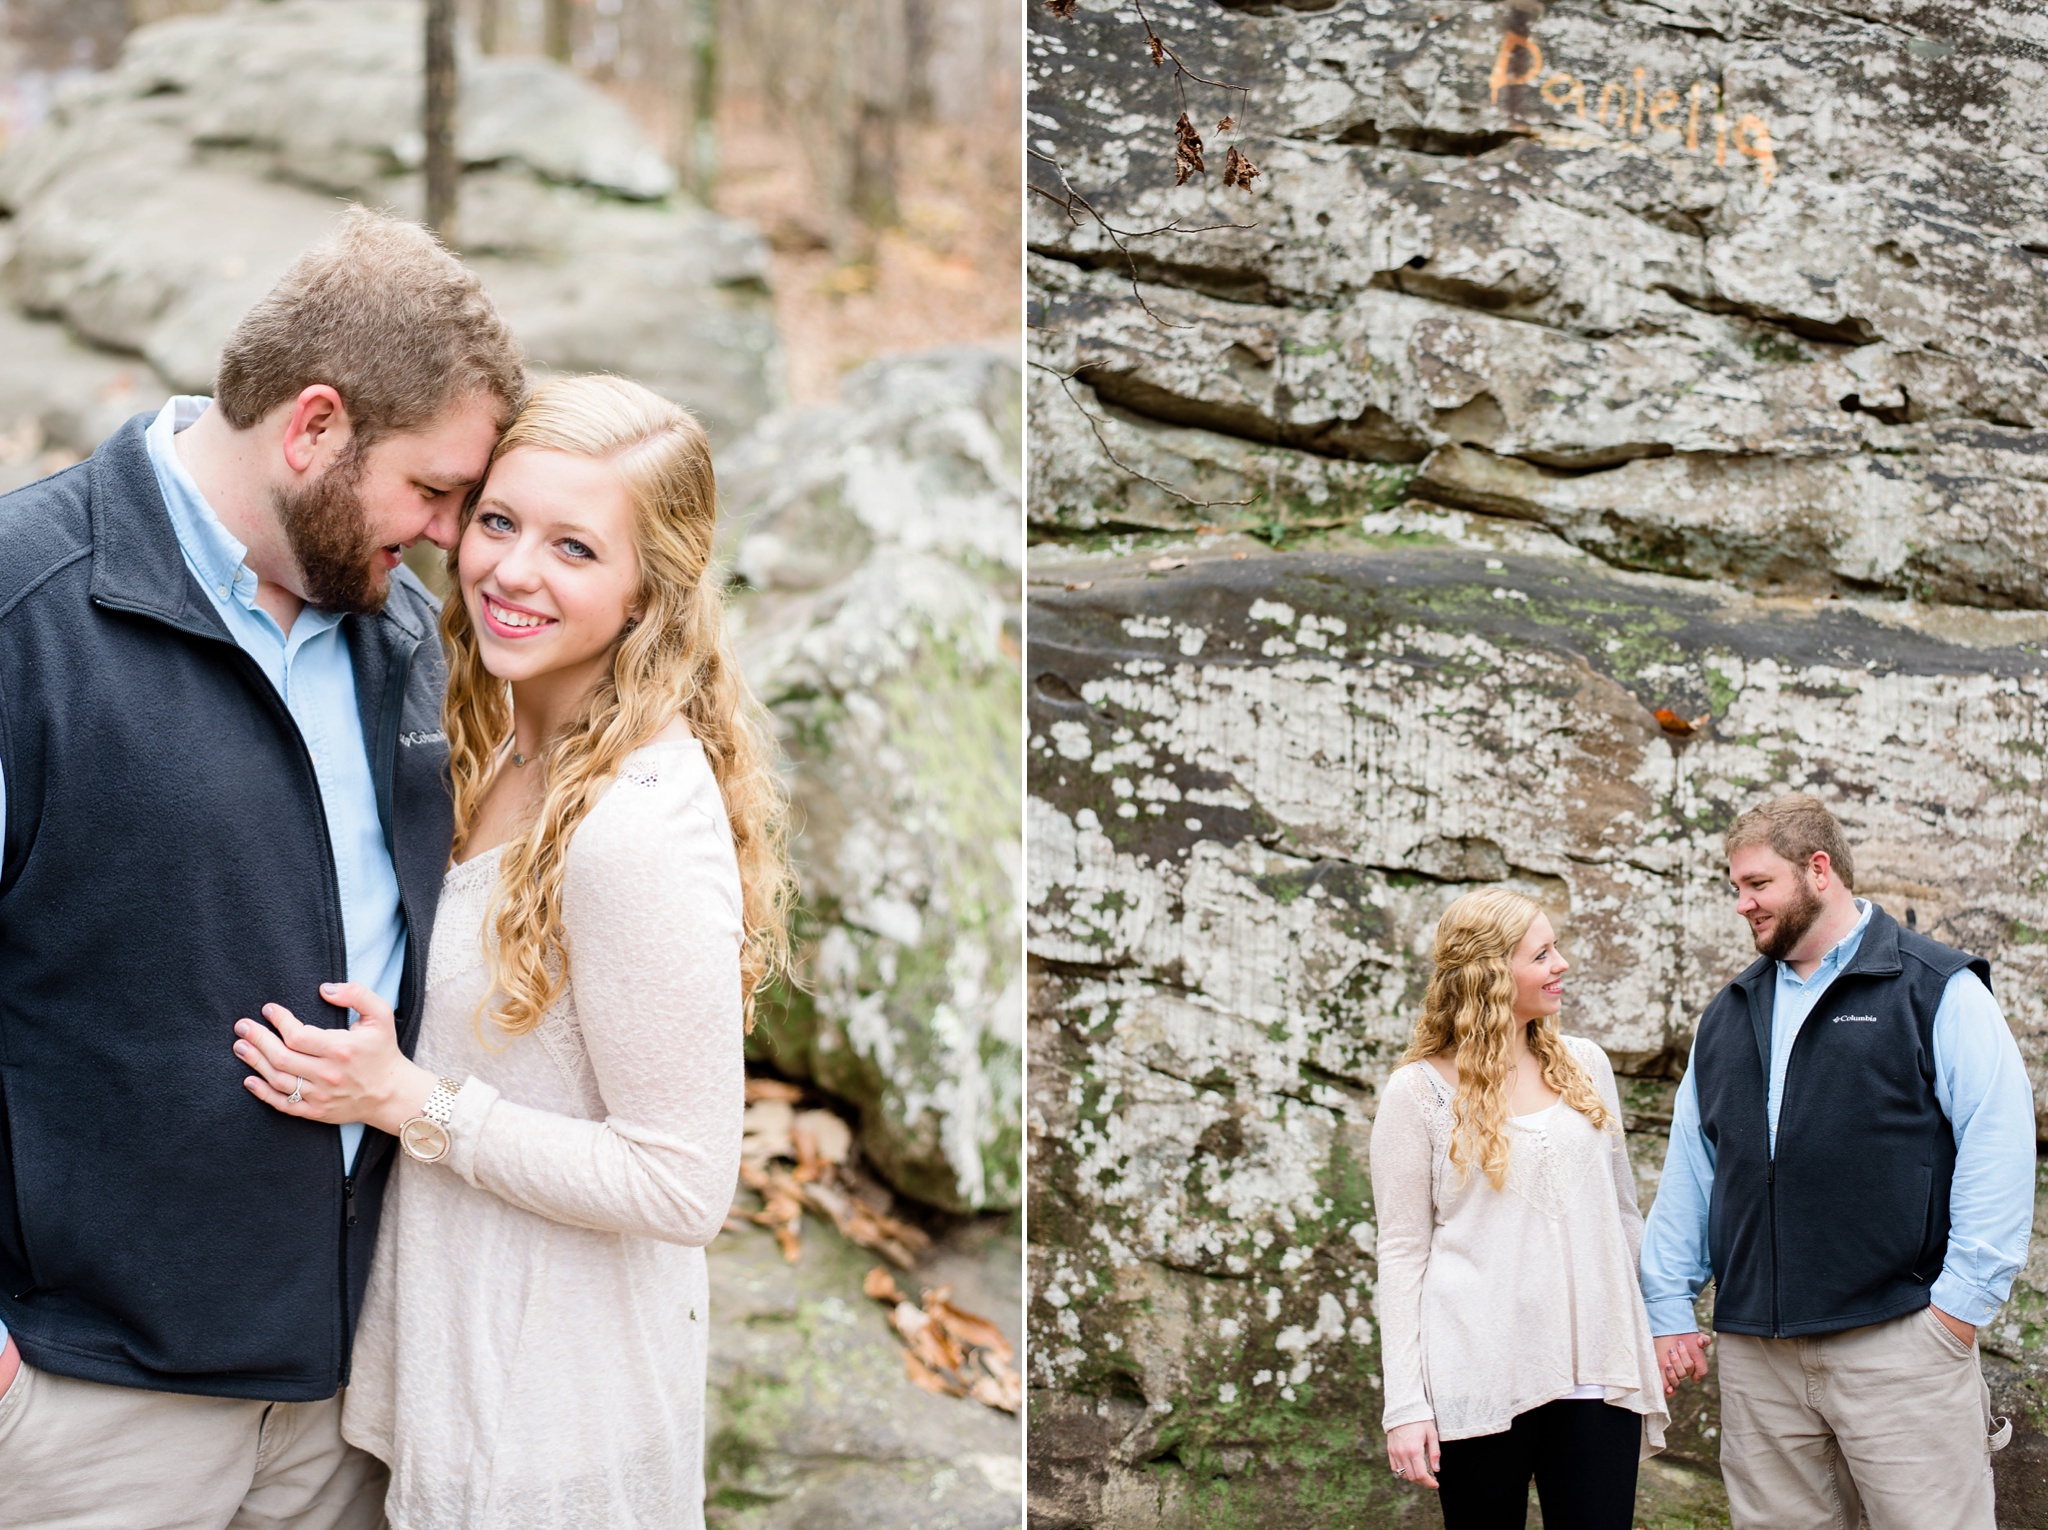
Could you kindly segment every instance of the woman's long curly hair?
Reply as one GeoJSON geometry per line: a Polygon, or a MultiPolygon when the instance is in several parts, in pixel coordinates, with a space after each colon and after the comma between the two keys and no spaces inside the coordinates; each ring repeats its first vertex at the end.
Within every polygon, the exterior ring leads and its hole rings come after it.
{"type": "MultiPolygon", "coordinates": [[[[536,815],[504,850],[494,925],[495,1024],[512,1037],[532,1032],[567,986],[570,958],[562,912],[569,841],[631,753],[681,716],[701,744],[722,794],[743,889],[741,974],[746,1027],[752,1029],[754,995],[789,967],[788,915],[795,887],[787,859],[787,794],[776,772],[772,733],[736,662],[725,630],[722,573],[712,562],[717,497],[708,441],[690,413],[640,385],[606,375],[555,380],[536,391],[497,444],[491,461],[526,447],[607,461],[624,483],[635,512],[639,619],[620,634],[610,670],[595,686],[576,721],[544,744],[545,793],[536,815]]],[[[484,669],[470,612],[459,594],[445,602],[440,625],[450,669],[442,717],[449,742],[455,824],[454,854],[459,858],[513,723],[510,689],[484,669]]],[[[459,588],[457,543],[448,570],[459,588]]],[[[474,498],[461,521],[465,531],[477,510],[474,498]]]]}
{"type": "MultiPolygon", "coordinates": [[[[1449,1157],[1463,1180],[1475,1162],[1496,1191],[1505,1187],[1509,1165],[1508,1100],[1515,1055],[1513,956],[1541,910],[1533,900],[1507,889],[1488,887],[1458,897],[1439,919],[1433,947],[1434,972],[1403,1064],[1452,1052],[1459,1076],[1449,1157]]],[[[1603,1130],[1617,1127],[1589,1075],[1565,1045],[1554,1015],[1525,1022],[1528,1044],[1541,1063],[1544,1080],[1570,1106],[1603,1130]]]]}

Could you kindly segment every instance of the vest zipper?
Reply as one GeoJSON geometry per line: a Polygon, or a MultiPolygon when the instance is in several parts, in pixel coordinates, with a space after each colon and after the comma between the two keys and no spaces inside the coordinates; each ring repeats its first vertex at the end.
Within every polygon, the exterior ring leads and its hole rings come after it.
{"type": "Polygon", "coordinates": [[[1779,1261],[1775,1197],[1775,1152],[1767,1162],[1767,1207],[1770,1229],[1771,1263],[1772,1337],[1780,1339],[1779,1261]]]}

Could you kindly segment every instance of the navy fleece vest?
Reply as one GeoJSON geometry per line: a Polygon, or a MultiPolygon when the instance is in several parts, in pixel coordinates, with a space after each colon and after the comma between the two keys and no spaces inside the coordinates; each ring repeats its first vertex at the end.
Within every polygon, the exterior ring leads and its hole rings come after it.
{"type": "MultiPolygon", "coordinates": [[[[0,763],[7,785],[7,829],[0,847],[0,1312],[29,1363],[56,1374],[159,1390],[285,1401],[324,1399],[342,1386],[394,1143],[370,1131],[347,1180],[332,1128],[283,1116],[246,1093],[231,1024],[274,999],[316,1025],[345,1024],[316,987],[346,974],[346,949],[325,817],[311,761],[290,714],[254,661],[237,647],[186,568],[145,451],[143,416],[127,424],[87,462],[0,500],[0,763]]],[[[452,827],[438,710],[444,681],[432,596],[400,569],[384,612],[344,623],[383,825],[398,874],[409,951],[396,1013],[408,1051],[417,1025],[422,973],[452,827]]]]}
{"type": "Polygon", "coordinates": [[[1716,1286],[1714,1321],[1718,1331],[1773,1337],[1821,1334],[1884,1321],[1923,1308],[1945,1258],[1955,1154],[1953,1131],[1934,1093],[1933,1023],[1949,978],[1967,966],[1989,985],[1989,964],[1903,929],[1876,906],[1855,957],[1822,995],[1798,1034],[1787,1064],[1774,1158],[1768,1128],[1766,1093],[1775,979],[1774,962],[1760,959],[1719,994],[1703,1016],[1692,1062],[1703,1129],[1717,1154],[1707,1233],[1716,1286]]]}

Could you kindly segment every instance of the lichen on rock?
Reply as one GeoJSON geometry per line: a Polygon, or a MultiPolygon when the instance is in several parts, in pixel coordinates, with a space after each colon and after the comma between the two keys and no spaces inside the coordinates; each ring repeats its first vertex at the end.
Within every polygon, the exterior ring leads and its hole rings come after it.
{"type": "MultiPolygon", "coordinates": [[[[1033,21],[1033,142],[1118,229],[1199,229],[1124,241],[1033,196],[1028,895],[1034,1524],[1105,1530],[1260,1523],[1411,1524],[1429,1511],[1387,1475],[1380,1446],[1367,1143],[1378,1092],[1415,1019],[1437,915],[1469,887],[1514,885],[1552,911],[1574,964],[1564,1025],[1601,1043],[1620,1072],[1639,1187],[1654,1196],[1673,1089],[1701,1006],[1754,955],[1728,905],[1718,844],[1735,813],[1777,790],[1819,791],[1858,845],[1859,890],[1928,934],[1987,956],[2041,1102],[2048,1102],[2042,771],[2048,740],[2048,553],[2041,495],[2048,305],[2035,268],[2048,224],[2048,167],[2036,130],[2048,58],[1987,9],[1940,3],[1884,25],[1850,4],[1162,4],[1152,22],[1200,74],[1249,88],[1245,147],[1265,172],[1250,198],[1170,171],[1174,89],[1107,9],[1033,21]]],[[[1983,1342],[1995,1396],[2020,1435],[1996,1460],[2003,1519],[2042,1515],[2044,1278],[2039,1247],[1983,1342]]],[[[1714,1514],[1718,1420],[1713,1389],[1682,1393],[1667,1460],[1644,1474],[1646,1524],[1714,1514]]]]}
{"type": "Polygon", "coordinates": [[[723,475],[733,563],[752,588],[740,599],[745,664],[777,720],[793,768],[807,981],[764,1007],[757,1052],[861,1106],[863,1151],[902,1192],[955,1213],[1013,1207],[1021,1197],[1019,1106],[1024,998],[1018,962],[1020,684],[1014,648],[1018,524],[1016,366],[993,352],[964,350],[878,363],[849,381],[846,402],[773,419],[729,455],[723,475]]]}

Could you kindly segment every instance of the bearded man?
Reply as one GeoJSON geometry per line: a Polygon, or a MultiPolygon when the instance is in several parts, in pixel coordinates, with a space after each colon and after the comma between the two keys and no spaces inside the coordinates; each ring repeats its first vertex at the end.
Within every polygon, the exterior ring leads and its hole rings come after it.
{"type": "Polygon", "coordinates": [[[322,1126],[271,1110],[244,1089],[231,1047],[233,1022],[274,1000],[323,1026],[350,1022],[320,999],[320,984],[343,972],[394,1005],[409,1052],[450,830],[436,601],[399,561],[408,543],[454,544],[459,510],[526,389],[518,348],[476,279],[420,228],[356,208],[244,318],[225,346],[214,398],[182,397],[123,426],[87,461],[0,499],[0,1326],[0,1527],[371,1527],[381,1523],[385,1468],[340,1438],[340,1407],[393,1141],[361,1126],[322,1126]]]}
{"type": "Polygon", "coordinates": [[[1901,927],[1881,906],[1853,896],[1853,856],[1839,823],[1817,798],[1794,793],[1742,814],[1726,837],[1729,877],[1760,956],[1706,1008],[1674,1106],[1669,1152],[1641,1251],[1642,1286],[1667,1387],[1707,1374],[1707,1335],[1696,1332],[1694,1300],[1711,1275],[1720,1370],[1723,1469],[1736,1530],[1855,1530],[1864,1515],[1874,1530],[1995,1530],[1991,1454],[2010,1438],[2010,1424],[1992,1417],[1974,1339],[2004,1301],[2026,1257],[2033,1210],[2035,1131],[2032,1092],[2016,1043],[1991,993],[1989,964],[1901,927]]]}

